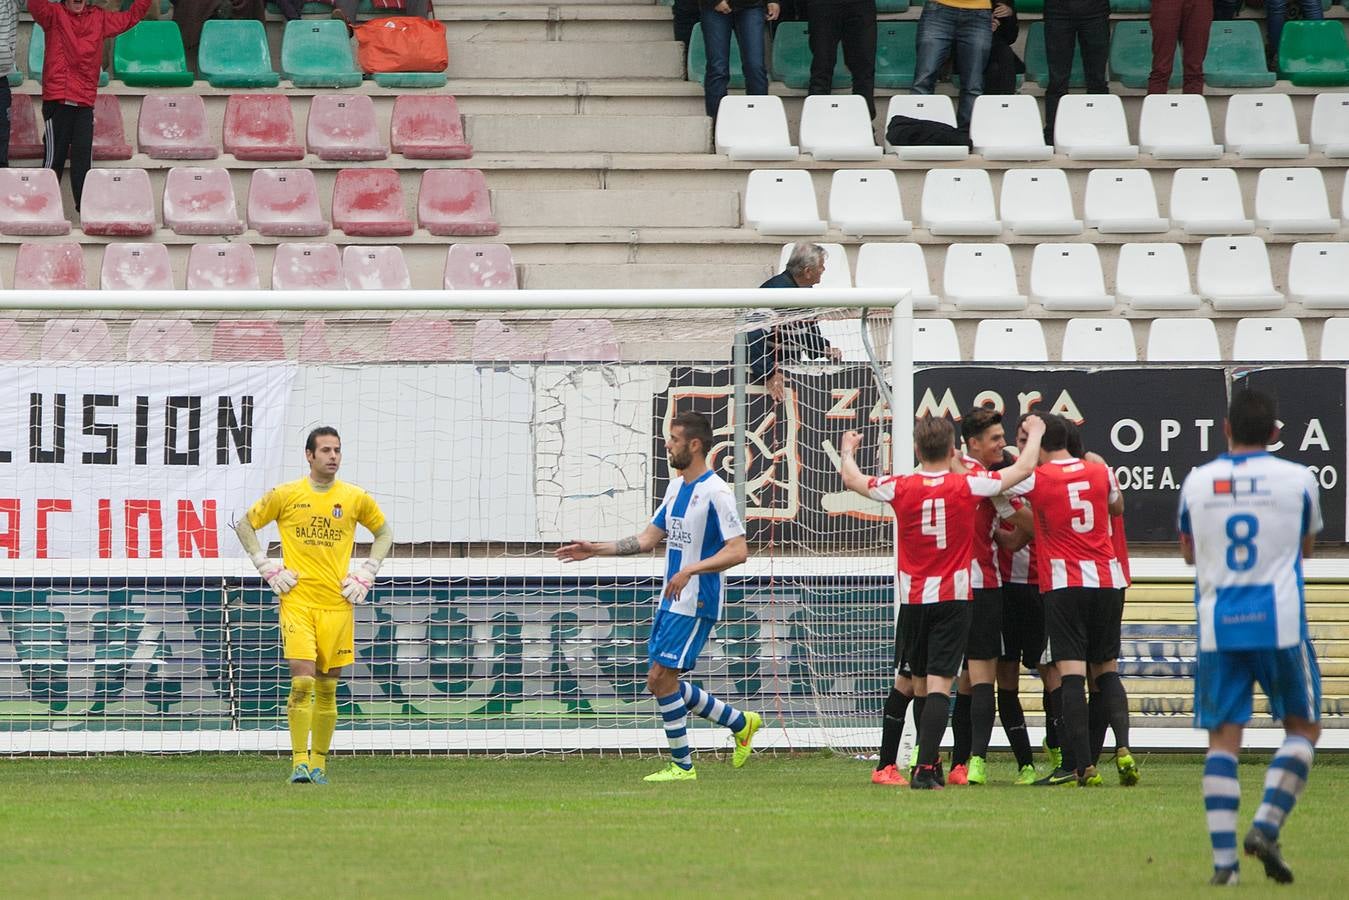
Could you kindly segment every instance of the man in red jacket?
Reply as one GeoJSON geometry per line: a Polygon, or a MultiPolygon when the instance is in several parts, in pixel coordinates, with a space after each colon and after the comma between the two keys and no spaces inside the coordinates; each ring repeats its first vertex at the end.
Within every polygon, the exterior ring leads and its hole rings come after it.
{"type": "Polygon", "coordinates": [[[50,0],[28,0],[28,12],[45,33],[46,46],[42,77],[45,155],[44,166],[53,169],[59,179],[69,157],[75,206],[79,210],[85,177],[92,163],[93,111],[103,58],[103,41],[130,29],[146,15],[151,0],[136,0],[128,11],[108,12],[92,5],[86,0],[65,0],[61,4],[50,0]]]}

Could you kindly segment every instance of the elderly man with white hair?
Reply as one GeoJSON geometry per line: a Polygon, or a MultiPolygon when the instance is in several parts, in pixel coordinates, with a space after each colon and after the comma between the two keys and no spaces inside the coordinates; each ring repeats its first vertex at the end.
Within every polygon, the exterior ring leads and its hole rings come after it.
{"type": "MultiPolygon", "coordinates": [[[[818,322],[805,308],[779,310],[776,315],[782,320],[774,326],[753,331],[748,336],[748,357],[751,380],[755,383],[763,383],[774,400],[780,402],[784,396],[785,381],[782,365],[800,360],[802,356],[840,361],[842,352],[831,345],[821,332],[818,322]]],[[[809,288],[819,283],[824,272],[827,253],[821,246],[808,242],[798,242],[793,247],[784,270],[762,284],[760,288],[809,288]]]]}

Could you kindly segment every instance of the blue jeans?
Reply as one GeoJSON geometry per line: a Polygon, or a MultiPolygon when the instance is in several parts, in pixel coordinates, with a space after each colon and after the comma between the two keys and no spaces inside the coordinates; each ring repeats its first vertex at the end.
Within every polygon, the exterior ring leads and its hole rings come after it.
{"type": "MultiPolygon", "coordinates": [[[[1287,17],[1287,0],[1266,0],[1265,5],[1268,41],[1267,56],[1272,59],[1277,57],[1282,30],[1287,17]]],[[[1241,4],[1241,0],[1214,0],[1214,20],[1233,20],[1241,4]]],[[[1303,20],[1320,20],[1324,18],[1324,12],[1321,0],[1302,0],[1301,6],[1303,20]]]]}
{"type": "Polygon", "coordinates": [[[957,113],[957,126],[968,130],[975,99],[983,93],[983,78],[992,42],[991,9],[961,9],[945,5],[935,0],[930,0],[925,5],[918,24],[915,75],[911,94],[933,94],[941,66],[954,51],[956,71],[960,79],[960,95],[957,113]]]}
{"type": "Polygon", "coordinates": [[[730,14],[723,15],[710,8],[703,8],[701,12],[701,25],[707,58],[704,82],[706,114],[715,118],[721,99],[726,95],[730,78],[730,41],[733,30],[739,45],[747,95],[768,95],[768,82],[765,60],[766,6],[755,6],[733,10],[730,14]]]}

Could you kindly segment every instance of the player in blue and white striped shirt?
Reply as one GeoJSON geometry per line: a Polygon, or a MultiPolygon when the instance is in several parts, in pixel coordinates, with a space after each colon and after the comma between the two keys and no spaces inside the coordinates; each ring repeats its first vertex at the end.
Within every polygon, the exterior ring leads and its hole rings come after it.
{"type": "Polygon", "coordinates": [[[693,411],[674,416],[665,445],[669,464],[679,474],[670,481],[664,498],[652,521],[640,534],[613,542],[574,542],[558,549],[555,556],[566,563],[598,556],[630,555],[647,552],[666,540],[666,568],[661,598],[648,643],[648,691],[657,699],[673,762],[644,780],[654,782],[697,780],[687,739],[687,711],[729,728],[734,734],[733,766],[740,768],[749,758],[753,736],[763,723],[757,712],[741,712],[680,677],[694,668],[699,654],[714,627],[726,595],[723,572],[748,558],[747,542],[731,488],[708,467],[706,458],[714,438],[707,418],[693,411]]]}
{"type": "Polygon", "coordinates": [[[1302,559],[1311,553],[1314,537],[1322,526],[1318,486],[1309,468],[1270,455],[1264,448],[1278,439],[1277,412],[1271,396],[1245,389],[1233,397],[1225,427],[1230,452],[1190,472],[1182,486],[1179,525],[1182,554],[1197,569],[1198,661],[1195,695],[1197,725],[1210,733],[1203,786],[1215,868],[1212,884],[1229,885],[1238,883],[1236,830],[1240,791],[1236,769],[1243,728],[1252,716],[1252,688],[1257,681],[1268,696],[1272,718],[1281,720],[1287,736],[1267,771],[1263,801],[1243,842],[1245,852],[1262,860],[1267,877],[1287,884],[1294,876],[1282,858],[1278,841],[1281,827],[1305,785],[1320,732],[1320,675],[1306,624],[1302,559]]]}

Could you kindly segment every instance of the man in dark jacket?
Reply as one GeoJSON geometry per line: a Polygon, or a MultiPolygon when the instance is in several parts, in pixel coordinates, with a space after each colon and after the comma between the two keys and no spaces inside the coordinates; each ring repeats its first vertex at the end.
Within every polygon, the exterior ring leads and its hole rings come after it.
{"type": "Polygon", "coordinates": [[[69,157],[74,208],[79,211],[85,177],[92,164],[93,112],[103,59],[103,42],[130,29],[146,15],[151,0],[137,0],[128,11],[108,12],[92,5],[86,0],[64,0],[63,4],[44,0],[28,0],[27,11],[45,33],[46,46],[42,77],[45,155],[44,166],[53,169],[59,180],[69,157]]]}
{"type": "MultiPolygon", "coordinates": [[[[814,317],[803,317],[807,309],[785,309],[776,311],[775,315],[787,319],[778,325],[753,331],[748,335],[748,361],[752,383],[763,383],[774,401],[782,401],[784,394],[784,376],[780,365],[798,361],[801,356],[822,357],[838,362],[842,356],[841,351],[831,346],[820,330],[818,322],[814,317]]],[[[794,245],[784,271],[764,282],[760,288],[809,288],[819,283],[824,272],[826,251],[815,243],[801,242],[794,245]]]]}
{"type": "Polygon", "coordinates": [[[877,35],[877,12],[875,0],[807,0],[807,13],[809,42],[812,58],[808,94],[813,95],[829,95],[832,91],[838,48],[841,42],[845,64],[851,75],[852,93],[863,97],[866,101],[871,118],[875,118],[874,88],[877,35]]]}

